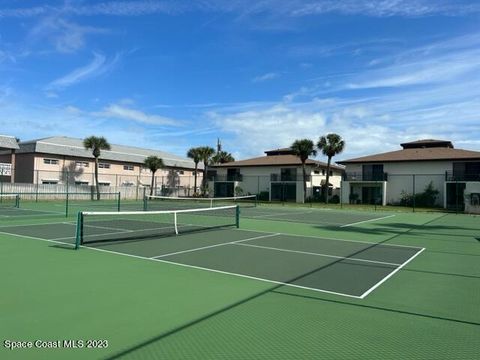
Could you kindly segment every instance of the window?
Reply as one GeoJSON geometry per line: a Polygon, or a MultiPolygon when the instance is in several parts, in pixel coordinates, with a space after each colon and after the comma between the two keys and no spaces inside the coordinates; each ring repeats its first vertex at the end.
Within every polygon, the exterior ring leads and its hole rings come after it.
{"type": "Polygon", "coordinates": [[[89,185],[89,182],[87,181],[83,181],[79,180],[81,181],[75,181],[75,185],[89,185]]]}
{"type": "Polygon", "coordinates": [[[333,176],[333,172],[334,171],[330,170],[329,175],[332,176],[333,176]]]}
{"type": "Polygon", "coordinates": [[[44,158],[43,160],[44,164],[54,165],[58,165],[59,164],[59,160],[58,159],[54,159],[44,158]]]}
{"type": "Polygon", "coordinates": [[[383,165],[383,164],[369,164],[365,165],[362,165],[362,173],[363,181],[380,181],[384,180],[383,165]]]}
{"type": "Polygon", "coordinates": [[[79,168],[85,167],[89,167],[89,163],[87,162],[80,161],[76,161],[75,163],[76,167],[81,167],[79,168]]]}
{"type": "Polygon", "coordinates": [[[321,171],[317,170],[312,171],[315,173],[313,174],[317,174],[317,175],[321,173],[319,172],[321,171]]]}
{"type": "Polygon", "coordinates": [[[322,175],[325,175],[326,173],[325,169],[322,169],[322,175]]]}
{"type": "Polygon", "coordinates": [[[110,182],[99,182],[99,186],[110,186],[110,182]]]}
{"type": "Polygon", "coordinates": [[[58,184],[58,180],[42,180],[42,184],[49,184],[54,185],[58,184]]]}
{"type": "Polygon", "coordinates": [[[98,166],[100,168],[106,169],[110,169],[111,168],[111,164],[107,163],[99,163],[98,166]]]}
{"type": "Polygon", "coordinates": [[[282,168],[281,171],[281,181],[296,181],[297,175],[297,169],[293,168],[282,168]]]}
{"type": "Polygon", "coordinates": [[[129,171],[134,171],[134,166],[132,165],[124,165],[123,168],[124,170],[129,171]]]}
{"type": "Polygon", "coordinates": [[[183,170],[179,170],[177,173],[180,175],[184,175],[184,171],[183,170]]]}

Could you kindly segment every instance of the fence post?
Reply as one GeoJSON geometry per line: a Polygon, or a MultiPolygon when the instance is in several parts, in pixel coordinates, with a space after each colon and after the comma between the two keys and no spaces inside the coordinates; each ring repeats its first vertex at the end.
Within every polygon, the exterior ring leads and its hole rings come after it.
{"type": "Polygon", "coordinates": [[[413,208],[412,211],[415,212],[416,201],[416,197],[415,182],[415,174],[412,175],[413,183],[413,187],[412,204],[413,208]]]}
{"type": "Polygon", "coordinates": [[[36,178],[35,195],[35,202],[38,202],[39,183],[39,170],[34,170],[34,177],[36,178]]]}
{"type": "Polygon", "coordinates": [[[68,217],[69,213],[69,194],[67,191],[66,195],[65,208],[66,206],[65,211],[65,216],[68,217]]]}

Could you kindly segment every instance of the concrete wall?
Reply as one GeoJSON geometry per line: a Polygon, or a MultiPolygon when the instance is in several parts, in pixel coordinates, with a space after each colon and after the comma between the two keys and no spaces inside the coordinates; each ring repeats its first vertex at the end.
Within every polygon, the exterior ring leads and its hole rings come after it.
{"type": "MultiPolygon", "coordinates": [[[[443,206],[445,195],[444,185],[445,179],[445,173],[447,170],[451,171],[453,167],[452,161],[427,161],[415,162],[384,163],[384,172],[388,174],[388,180],[386,186],[386,194],[385,199],[387,204],[394,204],[399,202],[403,192],[410,194],[423,192],[430,182],[433,182],[434,188],[440,192],[436,201],[438,206],[443,206]]],[[[346,170],[347,173],[355,172],[361,174],[362,170],[362,164],[348,164],[346,170]]],[[[347,193],[351,184],[356,184],[352,181],[344,183],[344,190],[342,194],[342,200],[345,204],[349,202],[349,198],[347,193]]],[[[361,186],[358,185],[354,187],[361,193],[361,186]]]]}
{"type": "MultiPolygon", "coordinates": [[[[248,167],[240,167],[238,168],[243,178],[242,181],[237,183],[236,186],[242,187],[244,194],[258,194],[261,192],[270,192],[271,180],[271,174],[278,174],[279,182],[284,182],[280,180],[281,169],[289,168],[292,169],[296,169],[297,175],[297,202],[303,202],[302,166],[250,166],[248,167]]],[[[312,186],[321,186],[321,182],[326,179],[326,175],[321,175],[321,169],[319,174],[314,174],[314,170],[318,170],[311,166],[307,166],[306,169],[307,176],[311,174],[311,180],[307,182],[307,197],[312,196],[312,186]]],[[[332,170],[334,175],[330,177],[330,182],[336,189],[340,188],[342,173],[337,170],[332,170]]],[[[227,168],[216,168],[214,169],[220,177],[227,177],[227,168]]],[[[209,188],[213,189],[213,183],[209,188]]]]}

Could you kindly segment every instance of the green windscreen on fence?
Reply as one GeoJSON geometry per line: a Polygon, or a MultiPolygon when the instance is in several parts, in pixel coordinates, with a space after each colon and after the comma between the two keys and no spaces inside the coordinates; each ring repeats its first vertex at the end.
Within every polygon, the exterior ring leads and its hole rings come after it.
{"type": "Polygon", "coordinates": [[[0,207],[5,208],[18,208],[19,206],[20,198],[19,194],[0,194],[0,207]]]}
{"type": "Polygon", "coordinates": [[[202,198],[200,197],[183,197],[161,196],[145,196],[144,203],[144,210],[150,211],[151,210],[175,210],[180,209],[203,208],[238,205],[240,207],[257,207],[257,195],[245,195],[247,196],[225,197],[202,198]]]}
{"type": "Polygon", "coordinates": [[[111,212],[79,212],[77,220],[76,248],[83,244],[90,243],[122,241],[170,236],[197,231],[203,231],[221,227],[239,226],[239,206],[224,206],[210,208],[177,210],[171,211],[133,211],[111,212]]]}

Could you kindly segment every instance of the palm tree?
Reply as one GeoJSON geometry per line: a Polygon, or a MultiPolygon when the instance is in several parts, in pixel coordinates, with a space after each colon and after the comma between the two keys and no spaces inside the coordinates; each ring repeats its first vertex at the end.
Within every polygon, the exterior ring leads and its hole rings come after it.
{"type": "Polygon", "coordinates": [[[225,151],[220,151],[216,153],[211,159],[212,164],[221,164],[235,161],[235,158],[229,153],[225,151]]]}
{"type": "Polygon", "coordinates": [[[97,200],[100,200],[100,194],[98,178],[98,160],[101,154],[101,150],[110,150],[111,147],[108,141],[103,137],[90,136],[84,139],[83,142],[84,147],[88,150],[92,150],[92,153],[95,159],[95,183],[97,196],[97,200]]]}
{"type": "Polygon", "coordinates": [[[145,158],[144,163],[145,167],[149,169],[151,171],[152,175],[151,185],[150,190],[150,196],[152,196],[154,187],[155,175],[156,171],[164,167],[164,163],[162,159],[156,156],[147,156],[149,157],[145,158]]]}
{"type": "Polygon", "coordinates": [[[197,192],[197,181],[198,165],[199,161],[200,163],[201,157],[200,148],[198,147],[193,147],[195,148],[190,148],[187,153],[187,157],[191,158],[194,162],[195,166],[194,179],[194,194],[198,193],[197,192]]]}
{"type": "Polygon", "coordinates": [[[306,183],[306,169],[305,165],[306,161],[311,155],[315,156],[317,152],[316,153],[314,142],[308,139],[295,140],[295,141],[291,146],[294,155],[300,158],[302,165],[303,180],[304,200],[305,203],[307,190],[306,183]]]}
{"type": "Polygon", "coordinates": [[[328,158],[327,165],[327,170],[325,186],[325,191],[324,189],[326,203],[328,203],[329,197],[328,191],[329,185],[329,181],[331,161],[332,157],[342,152],[345,146],[345,142],[340,135],[334,133],[330,133],[325,136],[321,136],[317,144],[318,149],[328,158]]]}
{"type": "Polygon", "coordinates": [[[202,184],[202,191],[204,195],[205,195],[208,184],[207,174],[208,170],[208,165],[215,151],[212,147],[206,146],[204,146],[199,148],[200,155],[200,159],[203,161],[204,167],[204,174],[202,184]]]}

